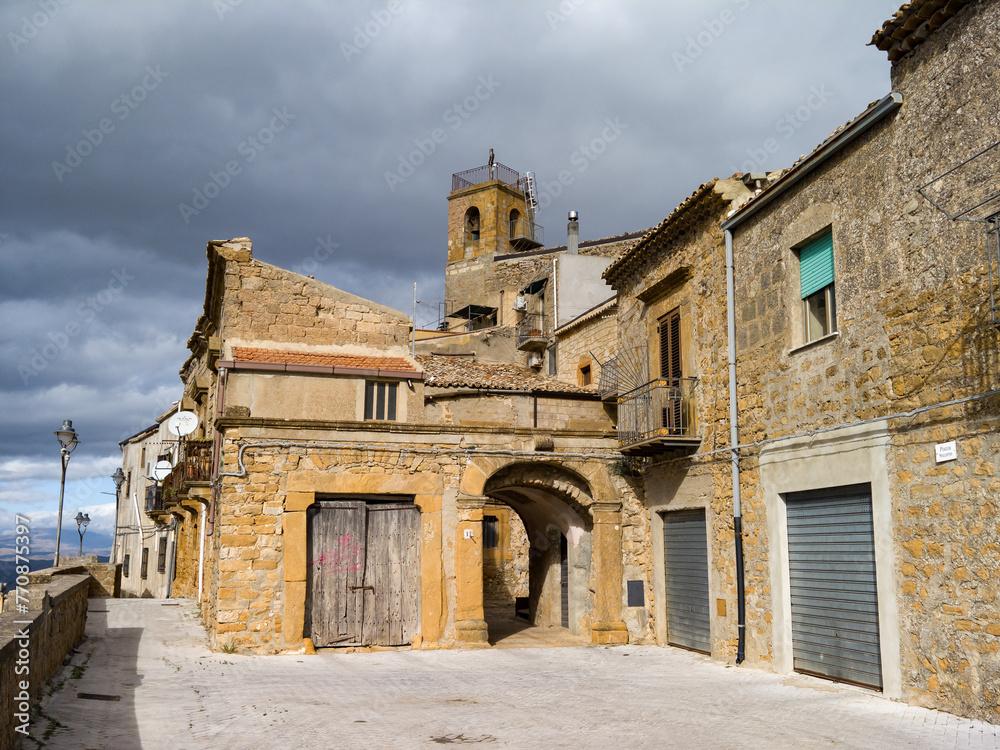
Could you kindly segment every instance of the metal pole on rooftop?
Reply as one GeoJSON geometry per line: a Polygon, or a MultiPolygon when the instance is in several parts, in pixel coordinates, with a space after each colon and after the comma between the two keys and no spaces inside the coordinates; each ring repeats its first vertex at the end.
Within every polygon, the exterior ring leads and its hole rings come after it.
{"type": "Polygon", "coordinates": [[[413,330],[412,335],[412,349],[411,353],[413,358],[415,359],[416,324],[417,289],[417,283],[414,281],[413,290],[413,311],[412,326],[413,330]]]}

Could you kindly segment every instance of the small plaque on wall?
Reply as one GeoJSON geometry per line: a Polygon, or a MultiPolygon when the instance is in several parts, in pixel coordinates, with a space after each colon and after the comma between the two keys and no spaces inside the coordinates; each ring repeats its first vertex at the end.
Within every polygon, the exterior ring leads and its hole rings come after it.
{"type": "Polygon", "coordinates": [[[629,607],[644,607],[644,592],[643,581],[639,580],[629,580],[627,583],[627,602],[629,607]]]}
{"type": "Polygon", "coordinates": [[[958,459],[957,458],[957,452],[956,441],[948,441],[950,442],[936,444],[935,447],[936,462],[939,463],[958,459]]]}

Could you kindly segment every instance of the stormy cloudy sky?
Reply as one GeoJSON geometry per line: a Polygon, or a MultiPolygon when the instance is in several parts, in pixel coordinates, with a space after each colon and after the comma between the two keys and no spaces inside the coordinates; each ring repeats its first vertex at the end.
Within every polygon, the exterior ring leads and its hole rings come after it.
{"type": "Polygon", "coordinates": [[[700,183],[714,176],[786,166],[890,89],[886,56],[866,44],[901,0],[790,0],[451,2],[267,2],[263,0],[38,0],[5,3],[0,11],[0,425],[0,557],[17,511],[32,517],[38,549],[51,548],[59,475],[58,445],[52,431],[71,418],[83,441],[70,462],[63,536],[76,546],[75,512],[82,507],[96,519],[86,539],[108,548],[113,514],[113,472],[120,459],[117,442],[145,426],[182,394],[177,374],[203,301],[207,241],[249,235],[257,257],[408,312],[418,282],[418,324],[430,324],[442,294],[450,174],[484,164],[492,146],[500,163],[537,175],[547,242],[563,243],[567,210],[580,211],[582,240],[644,229],[659,222],[700,183]]]}

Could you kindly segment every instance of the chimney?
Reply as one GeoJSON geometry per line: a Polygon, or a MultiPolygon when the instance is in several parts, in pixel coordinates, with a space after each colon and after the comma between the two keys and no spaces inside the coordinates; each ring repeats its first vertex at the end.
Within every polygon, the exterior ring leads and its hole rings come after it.
{"type": "Polygon", "coordinates": [[[567,242],[567,252],[571,254],[578,254],[579,242],[579,228],[578,215],[577,211],[570,211],[569,214],[567,242]]]}

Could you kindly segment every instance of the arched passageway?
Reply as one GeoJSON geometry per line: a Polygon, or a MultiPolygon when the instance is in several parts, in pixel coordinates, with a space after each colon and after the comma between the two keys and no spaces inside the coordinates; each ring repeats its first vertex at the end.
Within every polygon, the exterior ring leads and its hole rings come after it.
{"type": "Polygon", "coordinates": [[[562,629],[565,633],[589,638],[593,605],[590,582],[592,554],[591,523],[587,507],[590,497],[586,482],[560,467],[545,465],[513,465],[500,470],[487,481],[483,491],[487,499],[484,509],[484,606],[491,644],[531,626],[553,630],[562,629]],[[505,555],[510,559],[501,582],[489,577],[494,571],[491,558],[505,555]],[[493,544],[493,517],[499,537],[506,530],[508,539],[496,539],[497,547],[508,547],[495,554],[488,545],[493,544]],[[513,601],[504,602],[501,595],[506,591],[518,593],[513,601]],[[504,515],[507,523],[505,528],[501,522],[504,515]],[[517,533],[523,527],[523,538],[517,533]]]}

